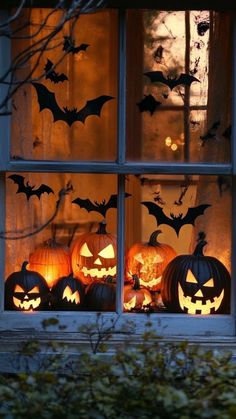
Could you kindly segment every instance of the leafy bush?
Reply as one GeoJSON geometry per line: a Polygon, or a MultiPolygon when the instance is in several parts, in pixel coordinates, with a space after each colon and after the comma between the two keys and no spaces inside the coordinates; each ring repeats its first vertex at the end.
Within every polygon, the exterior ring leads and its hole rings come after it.
{"type": "Polygon", "coordinates": [[[166,343],[152,332],[150,323],[140,342],[132,345],[129,338],[125,341],[112,353],[106,352],[106,342],[112,335],[114,324],[98,329],[98,323],[94,325],[87,325],[82,331],[90,343],[91,351],[80,353],[76,360],[72,360],[52,341],[49,346],[52,354],[38,370],[31,370],[29,361],[40,355],[40,346],[36,341],[26,343],[22,349],[22,355],[27,361],[28,371],[10,376],[0,376],[0,417],[5,419],[18,418],[38,418],[99,419],[166,418],[170,419],[207,418],[227,419],[236,417],[236,367],[230,354],[222,354],[185,343],[166,343]]]}

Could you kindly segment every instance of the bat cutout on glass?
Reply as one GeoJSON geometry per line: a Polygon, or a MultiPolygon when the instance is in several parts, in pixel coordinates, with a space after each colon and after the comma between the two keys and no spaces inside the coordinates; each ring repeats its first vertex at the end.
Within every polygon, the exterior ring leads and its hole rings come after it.
{"type": "Polygon", "coordinates": [[[54,192],[49,186],[45,184],[41,184],[38,188],[35,189],[35,184],[34,186],[30,186],[28,180],[26,183],[24,177],[20,175],[19,175],[14,174],[7,177],[11,179],[18,185],[17,194],[19,193],[23,193],[27,196],[26,197],[28,201],[32,195],[33,196],[36,195],[40,200],[40,198],[43,193],[47,193],[48,194],[53,193],[54,195],[54,192]]]}
{"type": "Polygon", "coordinates": [[[153,71],[144,73],[151,81],[152,82],[156,82],[161,83],[166,85],[172,90],[176,87],[180,85],[190,86],[194,82],[199,82],[201,81],[191,75],[183,73],[181,73],[179,77],[176,77],[172,78],[169,76],[165,77],[161,71],[153,71]]]}
{"type": "Polygon", "coordinates": [[[87,47],[91,45],[83,43],[78,46],[75,46],[75,42],[74,39],[69,36],[64,36],[63,51],[65,51],[68,53],[70,53],[75,54],[80,52],[81,51],[86,51],[87,47]]]}
{"type": "Polygon", "coordinates": [[[137,105],[139,108],[140,112],[144,112],[145,111],[150,112],[151,116],[153,115],[153,114],[161,104],[161,102],[157,101],[156,100],[151,94],[147,95],[144,95],[144,97],[141,101],[137,103],[137,105]]]}
{"type": "Polygon", "coordinates": [[[70,126],[77,121],[84,123],[86,118],[91,115],[100,116],[101,111],[104,104],[108,101],[115,98],[106,95],[102,95],[92,100],[88,100],[85,106],[78,111],[76,107],[69,109],[66,107],[60,108],[55,98],[55,94],[47,89],[47,87],[42,84],[33,82],[32,84],[36,90],[40,109],[40,112],[45,109],[49,109],[52,113],[54,122],[61,120],[65,122],[70,126]]]}
{"type": "Polygon", "coordinates": [[[156,219],[158,226],[162,224],[168,225],[173,228],[178,236],[180,230],[184,225],[189,224],[194,225],[197,217],[204,214],[204,212],[207,208],[211,206],[210,204],[203,204],[196,207],[190,207],[187,212],[185,216],[181,213],[177,215],[170,213],[170,217],[166,216],[163,210],[163,208],[152,202],[146,201],[140,203],[145,206],[149,210],[149,214],[153,215],[156,219]]]}
{"type": "Polygon", "coordinates": [[[48,59],[47,58],[47,62],[44,68],[45,72],[46,73],[45,78],[50,80],[51,81],[56,84],[60,82],[63,82],[69,79],[68,78],[64,73],[58,73],[54,70],[52,69],[54,65],[54,63],[48,59]]]}
{"type": "MultiPolygon", "coordinates": [[[[72,201],[72,203],[74,203],[78,205],[82,208],[87,210],[88,212],[93,211],[95,211],[99,213],[105,218],[107,210],[111,208],[117,208],[118,201],[117,198],[117,194],[113,194],[113,196],[112,194],[107,202],[106,203],[106,199],[102,200],[103,201],[99,203],[96,201],[93,202],[89,199],[83,199],[79,198],[79,197],[72,201]]],[[[131,194],[127,193],[125,193],[125,198],[131,196],[131,194]]]]}

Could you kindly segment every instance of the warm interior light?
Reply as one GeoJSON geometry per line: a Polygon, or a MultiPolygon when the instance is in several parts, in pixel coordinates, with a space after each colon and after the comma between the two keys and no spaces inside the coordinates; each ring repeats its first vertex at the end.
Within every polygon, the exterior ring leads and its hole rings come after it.
{"type": "Polygon", "coordinates": [[[171,146],[172,151],[176,151],[178,148],[177,144],[173,143],[171,146]]]}
{"type": "Polygon", "coordinates": [[[165,142],[166,146],[169,147],[171,146],[172,142],[171,137],[166,137],[165,142]]]}

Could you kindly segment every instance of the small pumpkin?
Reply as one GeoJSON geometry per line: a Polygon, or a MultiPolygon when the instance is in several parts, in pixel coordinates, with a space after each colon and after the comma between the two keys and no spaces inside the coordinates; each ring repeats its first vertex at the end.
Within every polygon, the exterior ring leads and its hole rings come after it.
{"type": "Polygon", "coordinates": [[[5,284],[5,310],[11,310],[28,311],[47,310],[49,307],[49,289],[47,284],[45,280],[39,273],[25,269],[29,262],[23,262],[21,270],[14,272],[7,277],[5,284]]]}
{"type": "Polygon", "coordinates": [[[117,248],[117,243],[116,236],[106,232],[106,222],[101,222],[97,231],[83,234],[78,240],[73,247],[71,257],[73,274],[82,280],[84,284],[90,284],[91,282],[96,280],[101,281],[108,276],[115,278],[116,274],[117,248]]]}
{"type": "Polygon", "coordinates": [[[69,311],[82,310],[85,296],[85,288],[83,283],[78,279],[73,277],[73,273],[69,274],[71,275],[60,278],[52,288],[51,291],[51,304],[53,309],[58,310],[67,310],[69,311]]]}
{"type": "Polygon", "coordinates": [[[177,256],[176,252],[170,245],[163,243],[158,243],[157,238],[162,231],[158,230],[151,233],[148,243],[134,243],[128,251],[126,257],[126,279],[132,278],[133,275],[137,275],[139,277],[140,285],[145,287],[152,291],[156,291],[160,290],[162,274],[164,270],[167,265],[173,258],[177,256]]]}
{"type": "Polygon", "coordinates": [[[136,310],[140,311],[142,310],[147,306],[149,306],[152,302],[152,298],[151,294],[148,289],[144,288],[140,286],[140,281],[137,275],[133,275],[134,284],[125,285],[124,288],[124,303],[123,303],[125,312],[126,311],[136,310]]]}
{"type": "Polygon", "coordinates": [[[116,283],[113,277],[109,276],[102,281],[94,280],[96,281],[91,282],[86,291],[86,306],[89,310],[100,311],[115,311],[116,307],[116,283]]]}
{"type": "Polygon", "coordinates": [[[53,239],[49,239],[42,244],[33,251],[29,256],[29,268],[41,274],[45,279],[48,284],[49,288],[52,288],[60,277],[67,276],[71,273],[71,261],[69,251],[62,245],[58,243],[53,239]]]}
{"type": "Polygon", "coordinates": [[[207,243],[205,240],[205,233],[199,239],[198,243],[192,255],[180,255],[171,261],[163,273],[162,280],[161,296],[164,304],[167,309],[172,312],[184,312],[190,314],[197,314],[204,315],[218,313],[228,313],[230,306],[230,284],[231,280],[229,272],[223,264],[217,258],[210,256],[204,256],[203,249],[207,243]]]}

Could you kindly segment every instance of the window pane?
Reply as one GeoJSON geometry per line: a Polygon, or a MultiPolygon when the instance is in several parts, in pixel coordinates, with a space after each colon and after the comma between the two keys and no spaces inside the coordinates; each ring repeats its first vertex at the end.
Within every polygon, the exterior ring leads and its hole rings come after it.
{"type": "Polygon", "coordinates": [[[26,173],[14,174],[6,176],[7,199],[6,242],[6,263],[5,306],[7,310],[21,310],[25,311],[44,310],[84,310],[111,311],[115,310],[116,246],[117,215],[116,204],[116,175],[68,174],[26,173]],[[29,262],[22,266],[24,261],[29,262]],[[39,273],[44,278],[38,277],[39,273]],[[36,274],[28,271],[36,271],[36,274]]]}
{"type": "Polygon", "coordinates": [[[127,43],[127,159],[132,160],[157,161],[216,162],[225,163],[230,161],[231,112],[231,81],[232,19],[229,14],[204,11],[180,12],[172,11],[132,11],[128,12],[127,43]],[[170,151],[168,143],[164,147],[165,139],[170,137],[169,144],[175,144],[181,134],[178,153],[170,151]],[[180,131],[179,118],[170,118],[170,112],[182,114],[183,127],[180,131]]]}
{"type": "Polygon", "coordinates": [[[73,27],[71,22],[66,24],[45,47],[44,41],[60,23],[62,12],[49,9],[34,9],[26,12],[17,20],[16,25],[24,27],[18,34],[20,38],[13,41],[12,55],[19,64],[19,68],[14,75],[18,81],[29,77],[30,71],[34,72],[30,79],[35,81],[35,85],[29,84],[23,85],[13,97],[12,115],[11,152],[12,158],[56,160],[116,160],[116,130],[117,86],[117,15],[115,11],[105,11],[95,14],[81,15],[73,27]],[[73,41],[77,50],[73,51],[67,50],[73,41]],[[32,59],[26,52],[27,47],[32,55],[32,59]],[[57,64],[55,69],[50,71],[52,64],[57,64]],[[28,57],[26,62],[22,62],[24,57],[28,57]],[[45,20],[45,25],[39,30],[45,20]],[[23,25],[30,23],[27,27],[23,25]]]}
{"type": "Polygon", "coordinates": [[[193,176],[141,175],[143,176],[129,176],[128,191],[132,191],[133,199],[126,202],[128,216],[126,234],[126,250],[124,301],[124,311],[141,312],[170,312],[206,315],[210,314],[229,313],[230,293],[231,247],[231,231],[232,227],[231,210],[231,178],[219,176],[193,176]]]}

